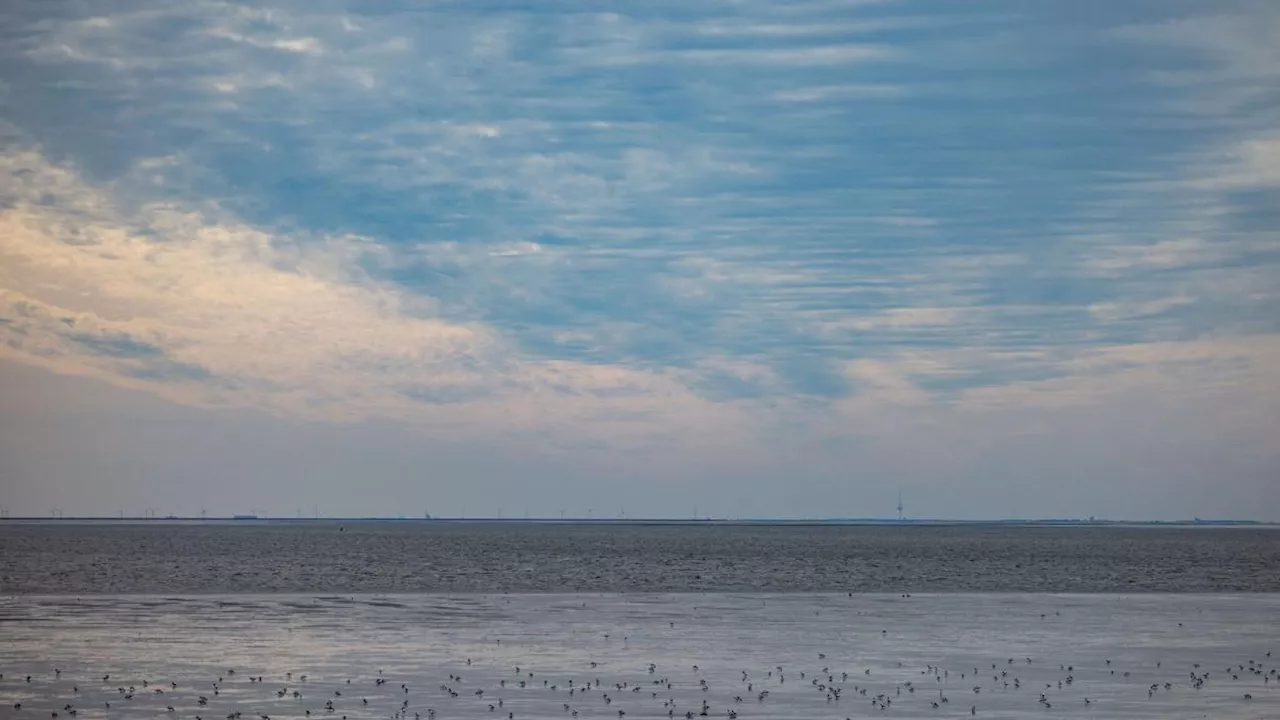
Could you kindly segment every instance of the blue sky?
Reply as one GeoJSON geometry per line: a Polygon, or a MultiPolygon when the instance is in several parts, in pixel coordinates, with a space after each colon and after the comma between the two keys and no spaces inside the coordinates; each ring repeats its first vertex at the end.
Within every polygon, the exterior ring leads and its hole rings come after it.
{"type": "Polygon", "coordinates": [[[501,496],[536,513],[629,505],[631,514],[685,515],[687,498],[723,515],[886,515],[901,487],[924,515],[1236,516],[1278,519],[1280,387],[1280,11],[1270,2],[745,2],[714,3],[175,3],[7,4],[0,29],[0,377],[3,381],[3,505],[41,514],[54,506],[95,513],[152,502],[176,512],[256,504],[287,512],[302,490],[335,512],[494,511],[501,496]],[[200,495],[231,471],[189,460],[220,446],[250,483],[238,494],[200,495]],[[170,438],[144,420],[176,413],[192,429],[170,438]],[[386,484],[378,495],[351,489],[353,474],[386,484]],[[302,480],[293,472],[302,457],[329,457],[302,480]],[[275,435],[268,453],[247,427],[275,435]]]}

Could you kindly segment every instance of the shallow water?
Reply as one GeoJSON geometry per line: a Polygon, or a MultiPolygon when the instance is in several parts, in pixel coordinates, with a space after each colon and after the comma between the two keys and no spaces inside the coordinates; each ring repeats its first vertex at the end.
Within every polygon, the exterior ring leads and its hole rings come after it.
{"type": "Polygon", "coordinates": [[[444,718],[569,718],[566,702],[584,718],[666,718],[665,702],[674,700],[676,718],[709,704],[708,717],[723,717],[733,708],[740,718],[958,717],[1052,717],[1113,718],[1280,718],[1280,685],[1272,674],[1280,648],[1278,595],[854,595],[835,594],[457,595],[276,595],[21,597],[0,601],[0,717],[46,717],[72,703],[80,718],[223,717],[238,709],[247,717],[325,717],[324,700],[334,700],[334,718],[387,718],[402,710],[444,718]],[[829,701],[820,685],[843,688],[842,699],[829,701]],[[877,694],[893,701],[884,710],[871,701],[877,694]],[[133,685],[136,692],[127,701],[116,688],[133,685]],[[1190,677],[1211,674],[1197,690],[1190,677]]]}
{"type": "Polygon", "coordinates": [[[333,524],[97,524],[51,523],[34,525],[0,524],[0,594],[307,592],[637,592],[719,591],[818,592],[1280,592],[1280,528],[1260,528],[915,526],[845,527],[697,527],[358,523],[341,527],[333,524]]]}

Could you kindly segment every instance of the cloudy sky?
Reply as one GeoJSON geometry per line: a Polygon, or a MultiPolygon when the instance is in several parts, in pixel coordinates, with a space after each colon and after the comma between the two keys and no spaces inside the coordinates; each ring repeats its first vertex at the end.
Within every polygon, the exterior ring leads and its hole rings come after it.
{"type": "Polygon", "coordinates": [[[0,504],[11,514],[223,513],[440,515],[891,516],[900,489],[909,515],[959,517],[1280,518],[1280,3],[1260,2],[801,1],[574,3],[107,2],[8,1],[0,9],[0,504]]]}

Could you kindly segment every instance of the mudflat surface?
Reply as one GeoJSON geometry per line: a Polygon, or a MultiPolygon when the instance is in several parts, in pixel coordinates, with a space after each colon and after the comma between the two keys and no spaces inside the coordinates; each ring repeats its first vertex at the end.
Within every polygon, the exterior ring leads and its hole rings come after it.
{"type": "Polygon", "coordinates": [[[1280,615],[1280,595],[1068,595],[1022,594],[855,595],[677,594],[262,595],[26,597],[0,598],[0,720],[49,717],[108,718],[341,718],[547,718],[610,719],[711,717],[767,720],[869,718],[1065,718],[1182,720],[1276,718],[1280,709],[1280,641],[1273,620],[1280,615]]]}

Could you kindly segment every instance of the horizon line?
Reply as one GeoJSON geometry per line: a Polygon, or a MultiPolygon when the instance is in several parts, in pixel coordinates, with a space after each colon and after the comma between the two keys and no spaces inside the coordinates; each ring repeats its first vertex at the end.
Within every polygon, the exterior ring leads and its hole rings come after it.
{"type": "Polygon", "coordinates": [[[82,522],[125,523],[304,524],[365,523],[473,524],[602,525],[753,525],[761,526],[806,525],[891,526],[934,525],[1035,525],[1104,526],[1127,525],[1269,526],[1280,525],[1280,521],[1225,518],[1192,518],[1145,520],[1106,518],[998,518],[976,519],[943,518],[821,517],[639,517],[635,518],[459,516],[408,517],[404,516],[317,516],[309,517],[237,514],[225,516],[105,516],[95,515],[73,516],[0,516],[0,523],[49,524],[82,522]]]}

